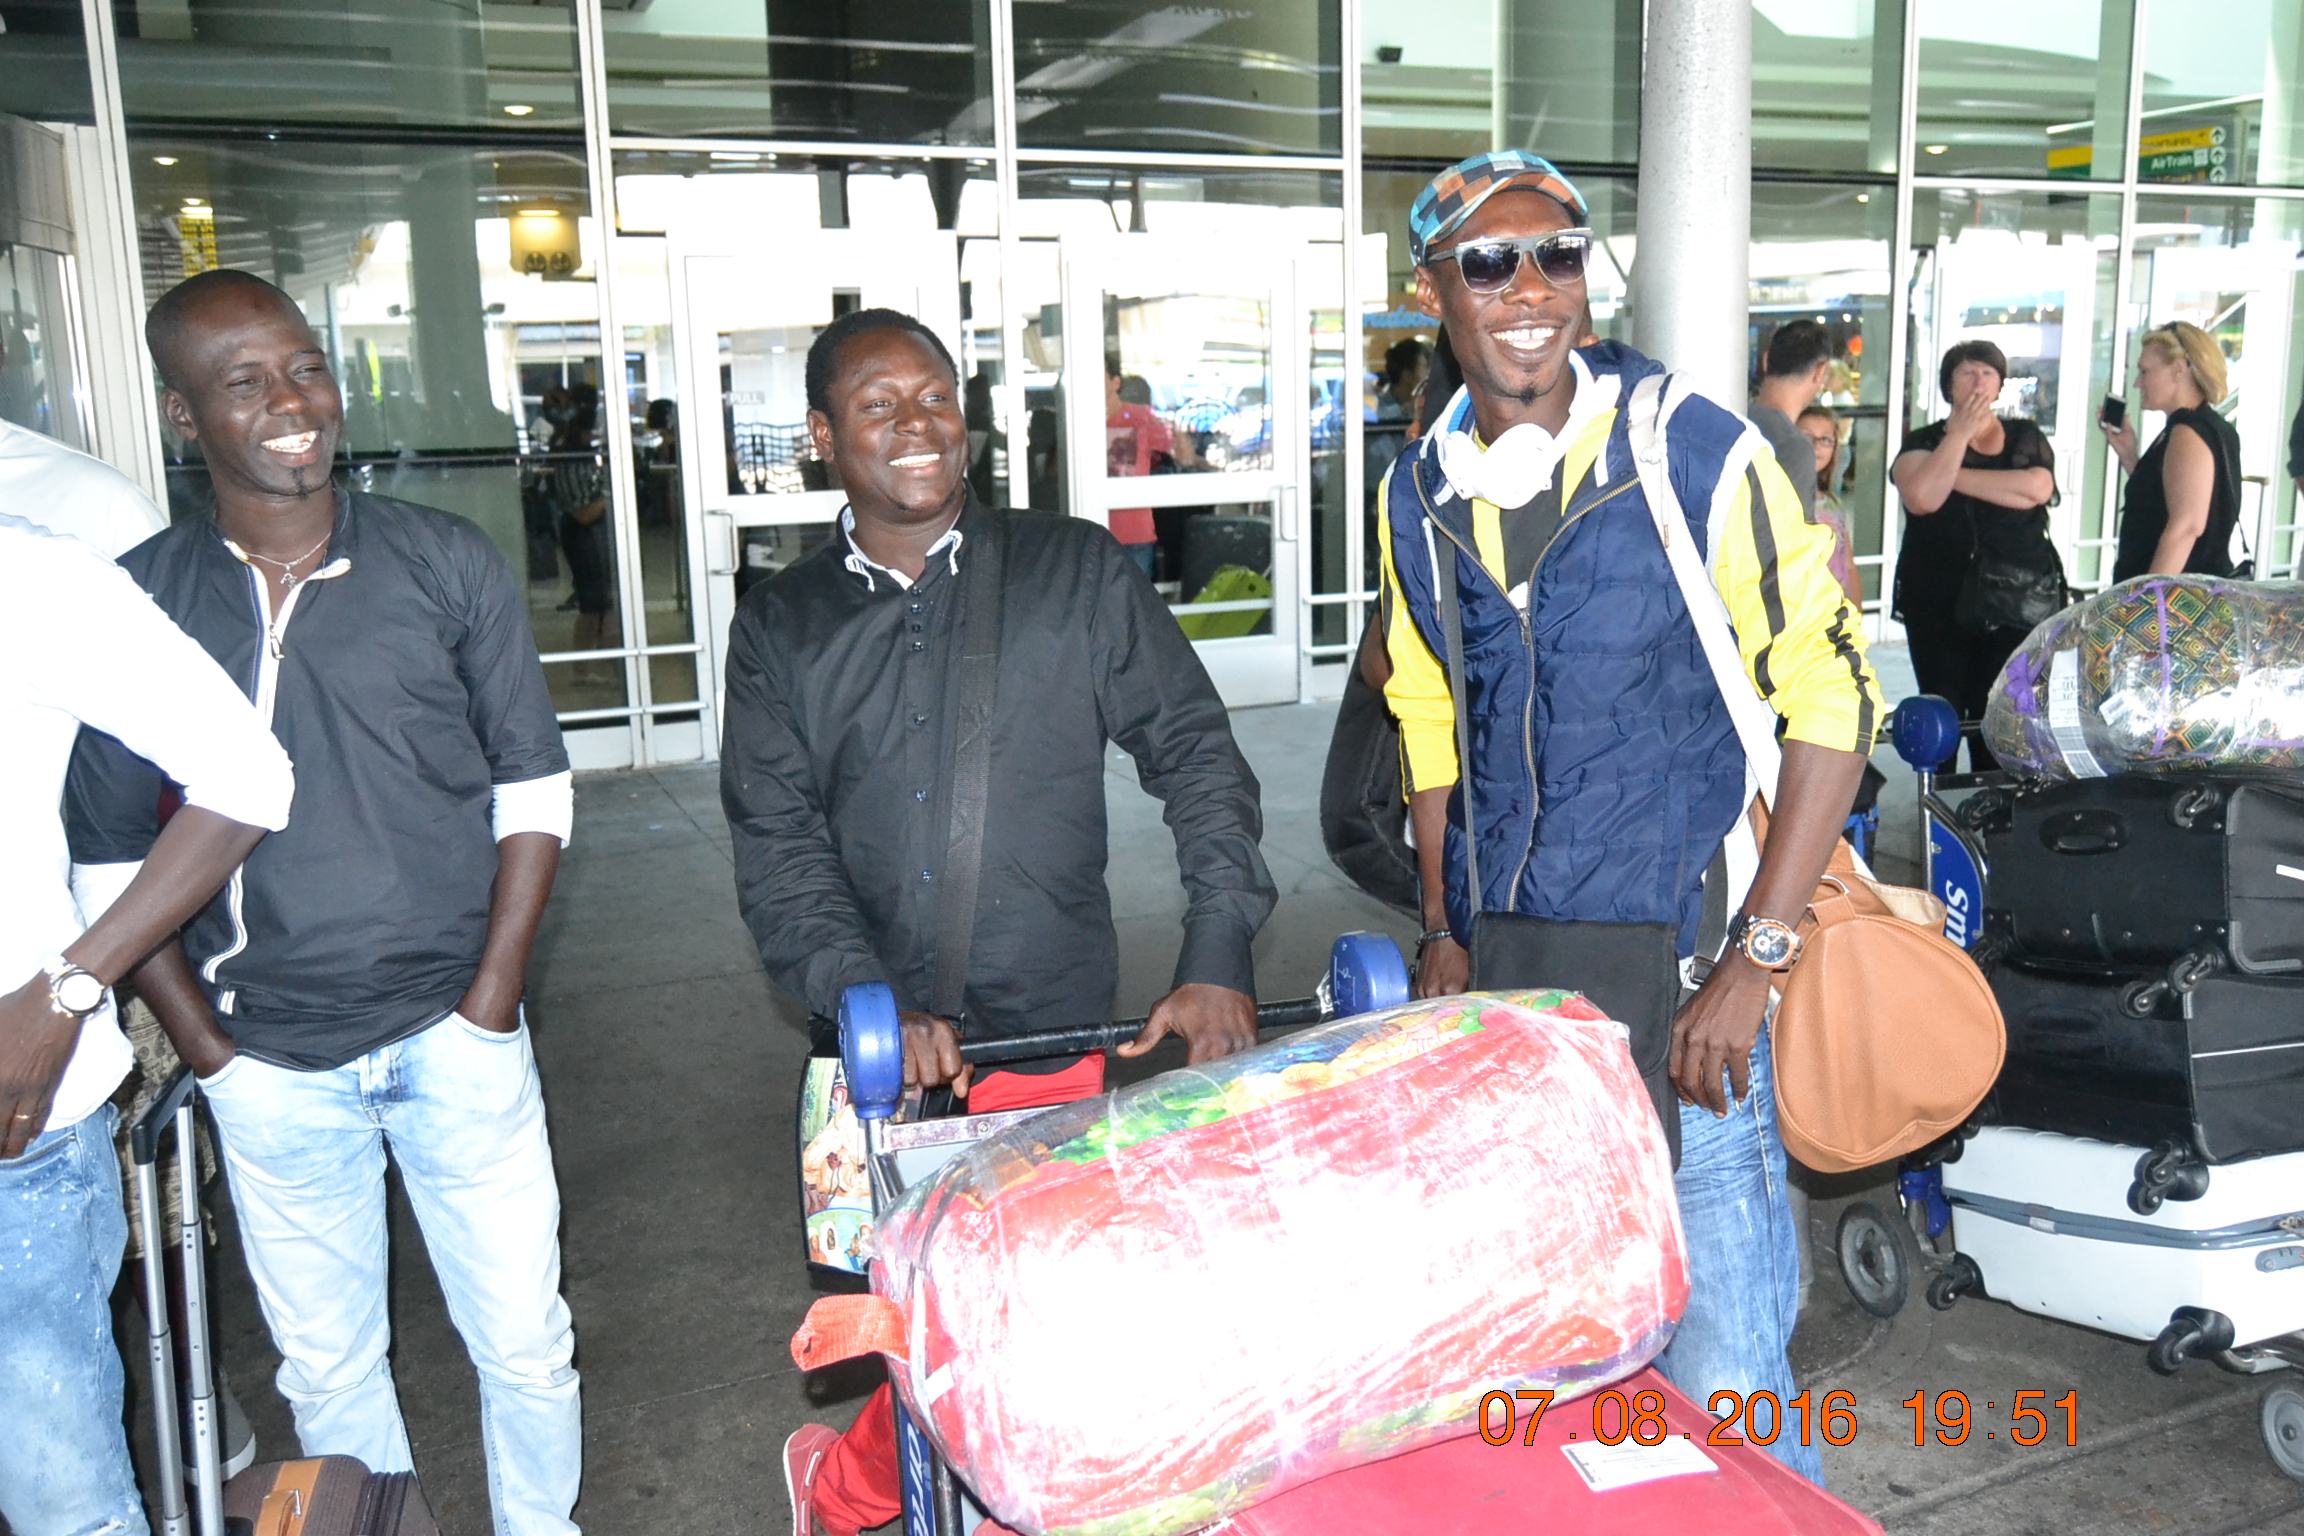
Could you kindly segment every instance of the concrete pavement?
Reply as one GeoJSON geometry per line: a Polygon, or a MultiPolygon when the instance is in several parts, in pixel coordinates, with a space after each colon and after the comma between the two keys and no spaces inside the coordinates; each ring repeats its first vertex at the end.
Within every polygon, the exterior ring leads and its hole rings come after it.
{"type": "MultiPolygon", "coordinates": [[[[713,767],[588,776],[578,784],[578,825],[533,967],[530,1015],[546,1087],[563,1194],[566,1277],[585,1385],[588,1460],[579,1522],[598,1536],[665,1531],[782,1531],[787,1517],[778,1451],[790,1430],[808,1418],[844,1425],[874,1381],[870,1368],[800,1376],[786,1343],[815,1294],[799,1262],[793,1118],[804,1012],[765,983],[736,912],[713,767]]],[[[1859,1434],[1824,1457],[1833,1488],[1900,1534],[2304,1531],[2304,1490],[2275,1471],[2257,1438],[2261,1385],[2199,1365],[2168,1381],[2144,1369],[2141,1347],[1971,1299],[1940,1315],[1917,1300],[1888,1323],[1859,1312],[1831,1267],[1831,1231],[1848,1199],[1890,1199],[1881,1179],[1811,1180],[1816,1279],[1794,1352],[1803,1385],[1857,1395],[1859,1434]],[[2018,1388],[2079,1392],[2078,1445],[2009,1443],[2007,1411],[2018,1388]],[[1974,1400],[1975,1428],[1965,1445],[1913,1444],[1908,1396],[1954,1389],[1974,1400]]],[[[1291,706],[1239,712],[1234,725],[1265,786],[1266,848],[1283,900],[1257,946],[1260,985],[1273,996],[1309,986],[1335,933],[1367,926],[1410,941],[1417,925],[1350,888],[1323,857],[1316,799],[1333,707],[1291,706]]],[[[404,1203],[395,1192],[394,1361],[420,1473],[448,1536],[479,1536],[489,1528],[475,1385],[404,1203]]],[[[1122,945],[1121,1009],[1139,1012],[1165,988],[1182,904],[1167,833],[1126,759],[1110,762],[1113,897],[1122,945]]],[[[218,1344],[271,1459],[294,1451],[288,1414],[268,1382],[275,1364],[231,1230],[226,1204],[218,1344]]],[[[1909,777],[1888,754],[1883,872],[1908,878],[1914,825],[1909,777]]],[[[1891,698],[1910,688],[1898,652],[1882,652],[1891,698]]],[[[134,1325],[122,1332],[140,1373],[134,1325]]]]}

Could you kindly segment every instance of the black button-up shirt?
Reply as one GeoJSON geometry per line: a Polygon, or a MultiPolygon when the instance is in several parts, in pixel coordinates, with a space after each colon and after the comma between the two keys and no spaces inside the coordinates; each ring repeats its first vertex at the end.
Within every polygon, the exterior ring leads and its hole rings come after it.
{"type": "Polygon", "coordinates": [[[1009,523],[1002,636],[979,901],[964,1004],[971,1035],[1018,1033],[1101,1021],[1111,1016],[1118,951],[1108,899],[1104,746],[1115,742],[1136,760],[1143,788],[1164,802],[1189,902],[1175,980],[1254,991],[1250,944],[1277,899],[1260,852],[1259,786],[1232,739],[1225,710],[1190,644],[1151,587],[1104,530],[1079,520],[968,507],[959,522],[960,546],[937,552],[911,589],[870,568],[849,569],[850,541],[837,537],[748,594],[731,628],[721,786],[733,837],[739,903],[770,975],[821,1014],[835,1015],[842,988],[865,980],[889,982],[902,1008],[929,1007],[946,845],[959,653],[955,572],[1000,520],[1009,523]]]}

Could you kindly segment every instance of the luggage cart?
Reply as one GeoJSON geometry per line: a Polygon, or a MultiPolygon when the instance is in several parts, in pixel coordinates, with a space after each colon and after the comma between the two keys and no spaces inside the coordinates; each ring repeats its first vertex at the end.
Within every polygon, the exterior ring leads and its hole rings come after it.
{"type": "MultiPolygon", "coordinates": [[[[864,1133],[875,1223],[910,1183],[933,1172],[966,1147],[1042,1111],[1025,1109],[896,1125],[890,1123],[903,1094],[903,1038],[893,991],[881,982],[847,987],[840,1004],[840,1047],[851,1102],[864,1133]]],[[[1340,936],[1332,947],[1329,969],[1312,997],[1257,1005],[1258,1031],[1292,1029],[1406,1004],[1412,999],[1408,972],[1396,943],[1380,935],[1359,931],[1340,936]]],[[[963,1536],[962,1488],[899,1400],[894,1404],[907,1536],[963,1536]]],[[[963,1062],[984,1065],[1109,1049],[1138,1037],[1147,1021],[1139,1018],[1010,1037],[960,1041],[963,1062]]]]}
{"type": "MultiPolygon", "coordinates": [[[[1600,1493],[1586,1486],[1560,1451],[1575,1438],[1567,1426],[1576,1416],[1561,1413],[1508,1452],[1466,1436],[1311,1482],[1225,1521],[1248,1536],[1289,1536],[1345,1530],[1384,1532],[1432,1529],[1522,1531],[1539,1511],[1560,1536],[1593,1536],[1624,1529],[1703,1532],[1710,1536],[1878,1536],[1879,1526],[1778,1462],[1758,1445],[1723,1440],[1706,1451],[1712,1476],[1677,1476],[1600,1493]]],[[[902,1085],[901,1037],[892,995],[884,985],[850,987],[841,1008],[841,1048],[850,1094],[865,1128],[875,1213],[968,1146],[1044,1110],[1033,1109],[892,1124],[902,1085]]],[[[1409,974],[1391,940],[1359,932],[1336,940],[1328,973],[1314,998],[1259,1005],[1258,1029],[1290,1029],[1409,1003],[1409,974]]],[[[907,1536],[960,1536],[969,1528],[967,1492],[899,1402],[895,1404],[907,1536]]],[[[1135,1037],[1143,1019],[1010,1039],[960,1042],[964,1061],[987,1063],[1108,1048],[1135,1037]]],[[[1653,1393],[1662,1400],[1670,1434],[1707,1441],[1715,1420],[1649,1368],[1615,1385],[1620,1394],[1653,1393]]]]}
{"type": "MultiPolygon", "coordinates": [[[[2150,1368],[2171,1375],[2189,1358],[2207,1358],[2240,1375],[2304,1366],[2304,1332],[2264,1332],[2304,1320],[2304,1215],[2289,1213],[2304,1200],[2273,1188],[2293,1181],[2283,1166],[2304,1153],[2211,1169],[2188,1163],[2194,1182],[2159,1177],[2160,1150],[1973,1122],[1899,1164],[1901,1221],[1862,1201],[1843,1212],[1836,1243],[1842,1275],[1859,1306],[1881,1318],[1901,1311],[1913,1280],[1926,1271],[1926,1302],[1940,1312],[1967,1295],[1994,1295],[2020,1309],[2147,1341],[2150,1368]],[[2226,1177],[2217,1206],[2189,1215],[2163,1209],[2162,1185],[2179,1201],[2208,1196],[2215,1173],[2226,1177]],[[2186,1304],[2156,1315],[2137,1292],[2181,1294],[2186,1304]],[[2149,1258],[2154,1285],[2138,1279],[2123,1253],[2149,1258]],[[2064,1194],[2053,1206],[2039,1200],[2050,1186],[2064,1194]],[[2135,1193],[2157,1177],[2146,1199],[2135,1193]]],[[[1980,831],[2011,781],[2005,774],[1940,775],[1932,769],[1955,751],[1963,724],[1949,702],[1923,695],[1900,703],[1889,728],[1898,752],[1917,771],[1925,886],[1947,904],[1946,933],[1990,969],[1998,946],[1980,928],[1989,864],[1980,831]],[[1955,808],[1947,793],[1982,790],[1955,808]]],[[[2304,1391],[2282,1383],[2262,1399],[2260,1426],[2268,1451],[2284,1474],[2304,1482],[2304,1391]]]]}

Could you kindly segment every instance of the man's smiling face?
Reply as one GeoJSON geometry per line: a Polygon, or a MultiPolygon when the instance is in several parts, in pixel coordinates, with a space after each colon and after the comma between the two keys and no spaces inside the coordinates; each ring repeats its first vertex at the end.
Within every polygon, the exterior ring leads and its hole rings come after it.
{"type": "Polygon", "coordinates": [[[967,431],[954,374],[928,342],[909,330],[891,327],[858,332],[840,347],[828,414],[811,411],[809,421],[819,455],[833,461],[858,513],[901,525],[951,515],[965,489],[967,431]]]}
{"type": "MultiPolygon", "coordinates": [[[[1508,286],[1496,293],[1475,293],[1466,286],[1455,261],[1438,262],[1417,268],[1418,308],[1443,322],[1463,374],[1483,412],[1498,406],[1515,417],[1534,410],[1571,379],[1568,360],[1582,334],[1586,292],[1583,278],[1556,287],[1541,275],[1534,260],[1523,254],[1508,286]]],[[[1570,211],[1552,197],[1531,189],[1509,188],[1490,197],[1434,251],[1450,250],[1482,241],[1537,237],[1576,226],[1570,211]]],[[[1561,393],[1556,403],[1564,411],[1568,393],[1561,393]]]]}

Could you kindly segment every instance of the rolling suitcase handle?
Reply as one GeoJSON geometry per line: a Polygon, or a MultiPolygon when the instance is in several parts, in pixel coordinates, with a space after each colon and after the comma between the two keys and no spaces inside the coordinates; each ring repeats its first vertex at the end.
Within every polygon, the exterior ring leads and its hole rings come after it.
{"type": "Polygon", "coordinates": [[[182,1067],[134,1123],[130,1141],[139,1189],[144,1284],[156,1434],[160,1460],[162,1536],[189,1536],[174,1347],[162,1254],[160,1205],[156,1164],[163,1137],[173,1121],[179,1150],[177,1175],[181,1217],[176,1235],[185,1277],[187,1341],[191,1380],[183,1384],[190,1397],[199,1536],[223,1536],[221,1447],[212,1365],[193,1118],[197,1085],[190,1067],[182,1067]]]}

